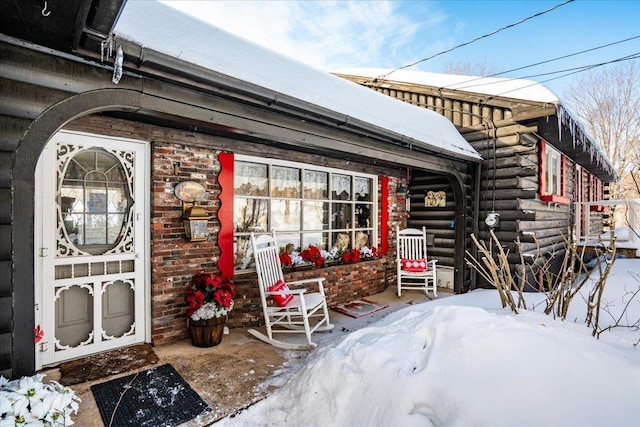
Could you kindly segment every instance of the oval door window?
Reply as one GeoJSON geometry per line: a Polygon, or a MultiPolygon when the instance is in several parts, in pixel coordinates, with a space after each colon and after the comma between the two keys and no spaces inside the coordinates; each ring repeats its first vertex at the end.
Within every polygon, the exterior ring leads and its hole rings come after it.
{"type": "Polygon", "coordinates": [[[68,163],[60,189],[58,205],[60,208],[66,237],[70,243],[82,251],[95,255],[102,254],[116,247],[122,239],[133,202],[124,169],[120,161],[113,155],[99,148],[80,150],[68,163]]]}

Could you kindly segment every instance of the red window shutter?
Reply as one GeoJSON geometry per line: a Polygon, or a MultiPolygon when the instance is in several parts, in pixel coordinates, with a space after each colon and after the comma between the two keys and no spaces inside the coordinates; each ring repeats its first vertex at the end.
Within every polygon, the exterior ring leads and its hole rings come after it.
{"type": "Polygon", "coordinates": [[[381,209],[380,218],[381,216],[380,225],[380,255],[386,255],[388,251],[389,229],[388,223],[389,219],[388,205],[389,191],[388,187],[389,183],[389,176],[383,176],[380,178],[381,192],[381,209]]]}
{"type": "Polygon", "coordinates": [[[566,168],[566,156],[563,154],[561,154],[561,193],[562,197],[567,195],[566,190],[566,186],[567,176],[565,168],[566,168]]]}
{"type": "Polygon", "coordinates": [[[233,251],[234,239],[234,153],[221,152],[218,157],[221,168],[218,179],[221,189],[219,197],[221,205],[218,211],[218,217],[220,224],[220,229],[218,235],[218,244],[220,248],[220,256],[218,260],[218,268],[222,276],[230,278],[234,276],[234,255],[233,251]]]}

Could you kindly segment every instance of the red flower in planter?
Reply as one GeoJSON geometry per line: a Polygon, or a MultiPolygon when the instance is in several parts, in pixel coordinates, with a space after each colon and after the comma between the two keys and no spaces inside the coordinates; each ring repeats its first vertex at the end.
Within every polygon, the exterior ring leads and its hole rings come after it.
{"type": "Polygon", "coordinates": [[[206,303],[205,299],[205,295],[202,291],[198,290],[197,291],[189,293],[189,290],[186,299],[189,306],[187,313],[190,316],[199,308],[206,303]]]}
{"type": "Polygon", "coordinates": [[[186,314],[194,320],[208,319],[225,315],[233,308],[233,299],[236,294],[236,288],[229,278],[224,278],[218,274],[208,273],[201,273],[196,275],[192,278],[189,286],[186,291],[186,301],[189,306],[186,314]]]}
{"type": "Polygon", "coordinates": [[[342,254],[342,259],[344,263],[352,263],[359,262],[360,260],[360,255],[361,255],[359,250],[354,248],[346,251],[342,254]]]}
{"type": "Polygon", "coordinates": [[[214,297],[217,303],[221,306],[227,308],[231,306],[233,302],[233,294],[229,291],[220,289],[214,292],[214,297]]]}
{"type": "Polygon", "coordinates": [[[287,253],[282,253],[279,255],[280,259],[281,266],[285,267],[289,267],[292,265],[292,261],[290,255],[287,253]]]}
{"type": "Polygon", "coordinates": [[[321,267],[324,263],[324,259],[321,254],[319,249],[315,246],[309,244],[309,247],[301,252],[300,255],[303,259],[311,262],[317,267],[321,267]]]}

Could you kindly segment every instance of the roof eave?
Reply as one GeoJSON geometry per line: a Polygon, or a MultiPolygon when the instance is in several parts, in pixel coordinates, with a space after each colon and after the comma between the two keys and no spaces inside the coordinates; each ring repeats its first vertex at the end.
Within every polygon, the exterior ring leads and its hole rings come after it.
{"type": "Polygon", "coordinates": [[[457,89],[443,88],[421,84],[413,84],[386,79],[382,83],[378,83],[367,77],[338,73],[334,74],[353,81],[365,86],[373,87],[377,85],[395,89],[414,91],[452,99],[496,107],[507,108],[512,112],[512,119],[517,122],[537,120],[541,136],[550,141],[566,154],[575,157],[581,165],[602,180],[608,182],[617,181],[619,178],[610,161],[595,142],[588,135],[581,126],[560,103],[536,101],[485,94],[457,89]],[[557,131],[560,125],[562,132],[557,131]],[[579,155],[581,148],[583,155],[579,155]]]}
{"type": "MultiPolygon", "coordinates": [[[[299,117],[305,120],[311,120],[362,136],[373,138],[396,145],[429,152],[445,157],[472,163],[480,163],[482,160],[479,154],[476,155],[458,152],[453,152],[429,143],[429,141],[419,141],[410,137],[317,105],[215,71],[157,51],[123,39],[118,39],[118,44],[122,46],[125,60],[124,67],[135,73],[191,86],[207,91],[214,91],[228,97],[299,117]]],[[[97,60],[97,54],[90,52],[84,52],[85,55],[93,55],[97,60]]]]}

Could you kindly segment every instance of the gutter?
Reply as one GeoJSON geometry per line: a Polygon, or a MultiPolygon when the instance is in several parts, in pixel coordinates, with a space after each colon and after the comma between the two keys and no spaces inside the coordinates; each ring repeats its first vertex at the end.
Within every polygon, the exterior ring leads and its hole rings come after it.
{"type": "MultiPolygon", "coordinates": [[[[289,115],[294,115],[306,119],[313,119],[319,122],[350,131],[365,137],[374,137],[411,150],[427,152],[457,160],[478,163],[482,161],[481,157],[466,153],[452,153],[444,148],[430,145],[428,148],[423,146],[428,141],[420,141],[410,137],[340,113],[295,98],[182,60],[139,45],[129,41],[118,39],[118,45],[122,46],[126,67],[134,68],[136,74],[144,74],[172,82],[176,82],[210,91],[214,88],[229,97],[253,104],[257,101],[261,106],[278,110],[289,115]]],[[[96,56],[95,53],[85,51],[84,54],[96,56]]]]}

